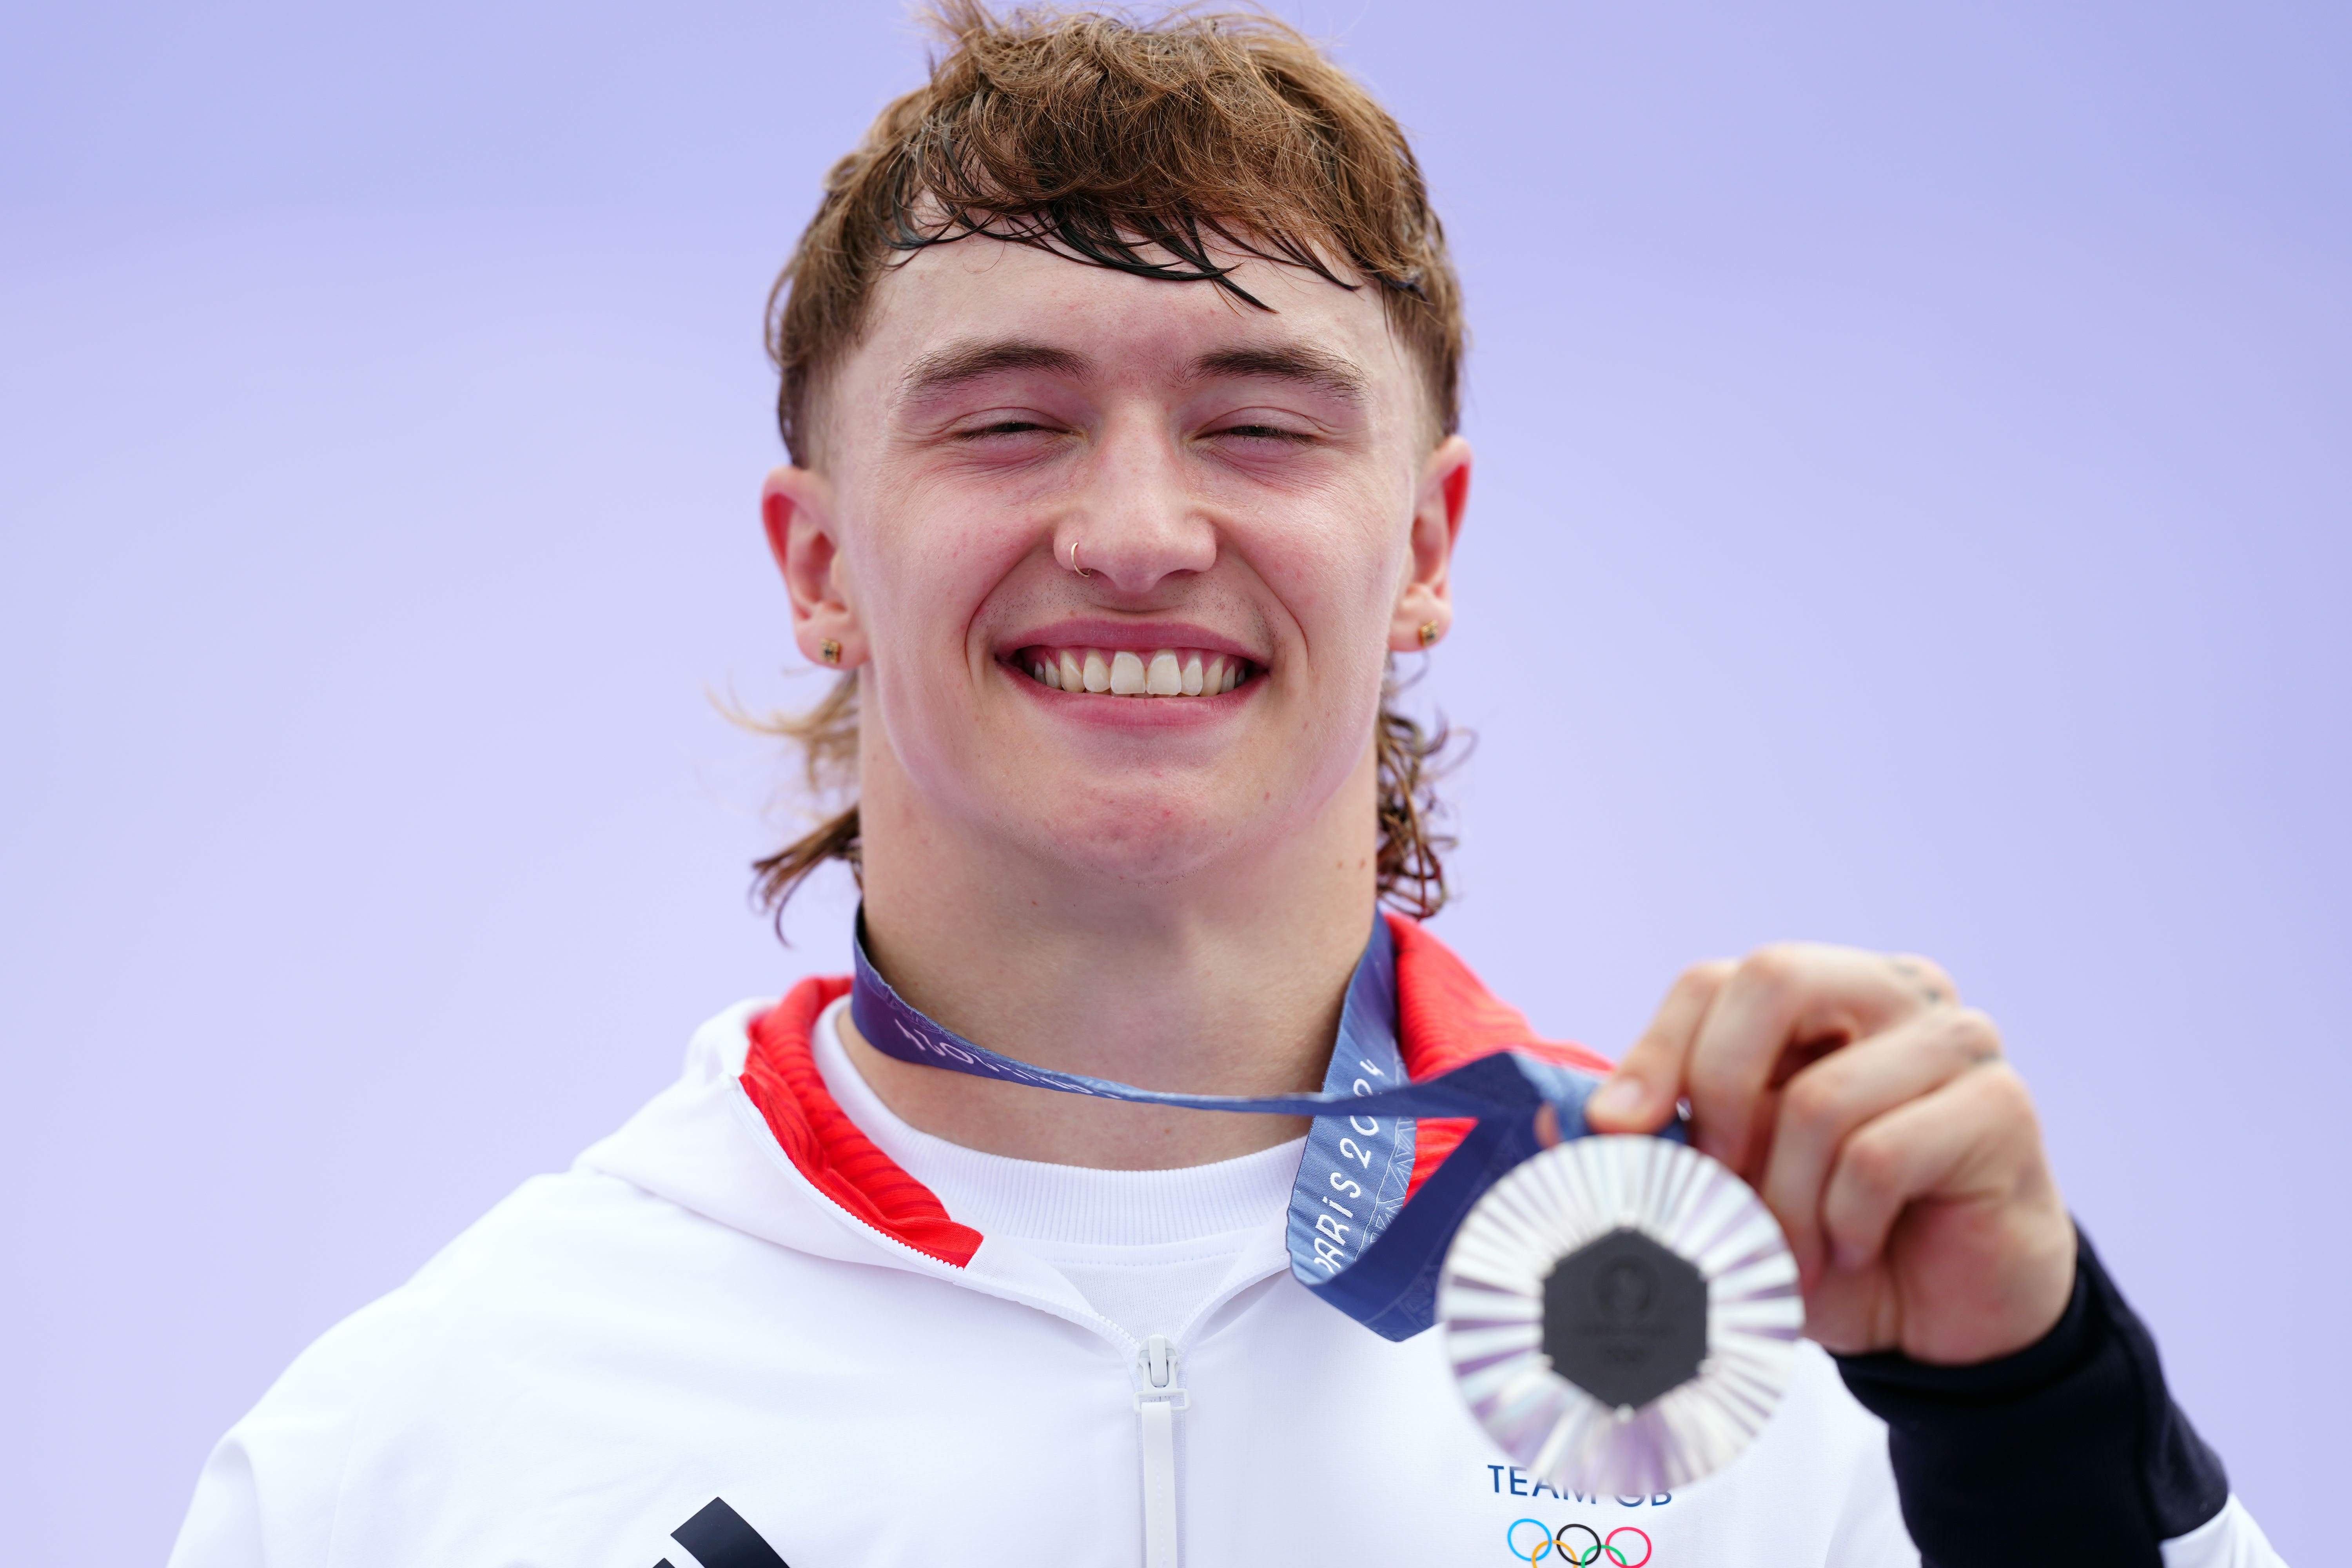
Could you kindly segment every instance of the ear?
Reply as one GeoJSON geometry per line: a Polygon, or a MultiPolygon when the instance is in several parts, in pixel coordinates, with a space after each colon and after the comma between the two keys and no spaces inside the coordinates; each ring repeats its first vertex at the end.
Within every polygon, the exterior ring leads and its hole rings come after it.
{"type": "Polygon", "coordinates": [[[787,589],[797,647],[811,662],[845,670],[865,662],[867,649],[847,578],[846,561],[840,551],[829,483],[812,470],[788,466],[772,470],[761,488],[761,512],[766,537],[787,589]],[[828,661],[824,655],[827,640],[838,645],[838,658],[828,661]]]}
{"type": "Polygon", "coordinates": [[[1401,591],[1391,624],[1390,647],[1394,651],[1422,651],[1444,637],[1452,626],[1449,563],[1467,505],[1472,458],[1469,444],[1458,435],[1449,437],[1433,450],[1423,468],[1412,527],[1411,572],[1401,591]],[[1424,627],[1435,628],[1427,637],[1422,634],[1424,627]]]}

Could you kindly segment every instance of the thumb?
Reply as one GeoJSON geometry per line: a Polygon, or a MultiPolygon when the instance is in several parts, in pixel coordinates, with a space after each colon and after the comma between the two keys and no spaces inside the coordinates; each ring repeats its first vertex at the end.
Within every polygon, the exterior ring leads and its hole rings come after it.
{"type": "Polygon", "coordinates": [[[1687,1060],[1704,1018],[1734,967],[1730,962],[1719,960],[1696,963],[1678,977],[1649,1026],[1585,1105],[1585,1119],[1594,1131],[1607,1133],[1647,1133],[1658,1131],[1672,1119],[1683,1092],[1687,1060]]]}

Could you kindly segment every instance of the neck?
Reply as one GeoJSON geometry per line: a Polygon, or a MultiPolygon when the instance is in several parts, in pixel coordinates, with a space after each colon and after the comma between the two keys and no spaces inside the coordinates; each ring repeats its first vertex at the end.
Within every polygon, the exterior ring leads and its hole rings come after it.
{"type": "MultiPolygon", "coordinates": [[[[1164,881],[1095,872],[1001,846],[982,844],[924,814],[887,768],[868,771],[862,808],[867,943],[875,965],[910,1005],[965,1037],[1024,1063],[1160,1089],[1263,1095],[1320,1088],[1348,984],[1374,913],[1371,758],[1364,765],[1314,824],[1164,881]]],[[[867,1047],[844,1016],[844,1043],[860,1073],[893,1112],[920,1130],[966,1147],[1026,1160],[1110,1169],[1168,1169],[1238,1157],[1305,1134],[1304,1120],[1123,1105],[900,1062],[867,1047]]]]}

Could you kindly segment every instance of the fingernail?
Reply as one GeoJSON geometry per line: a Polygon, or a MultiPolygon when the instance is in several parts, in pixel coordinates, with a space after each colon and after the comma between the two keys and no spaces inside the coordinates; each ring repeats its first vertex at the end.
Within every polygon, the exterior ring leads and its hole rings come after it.
{"type": "Polygon", "coordinates": [[[1646,1099],[1646,1091],[1639,1080],[1629,1077],[1618,1076],[1604,1083],[1592,1097],[1591,1110],[1612,1117],[1630,1117],[1640,1112],[1646,1099]]]}

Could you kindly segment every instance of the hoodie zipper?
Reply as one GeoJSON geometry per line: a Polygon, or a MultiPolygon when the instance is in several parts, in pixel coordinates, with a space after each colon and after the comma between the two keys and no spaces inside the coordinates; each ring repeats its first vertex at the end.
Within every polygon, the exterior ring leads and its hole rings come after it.
{"type": "Polygon", "coordinates": [[[1174,1436],[1174,1414],[1189,1406],[1189,1393],[1181,1386],[1180,1352],[1166,1336],[1154,1334],[1139,1345],[1136,1360],[1142,1384],[1134,1397],[1139,1423],[1145,1568],[1178,1568],[1178,1502],[1174,1436]]]}
{"type": "MultiPolygon", "coordinates": [[[[1144,1568],[1179,1568],[1177,1483],[1174,1447],[1174,1414],[1189,1407],[1190,1393],[1181,1385],[1180,1352],[1169,1336],[1155,1334],[1139,1342],[1099,1313],[1076,1314],[1024,1293],[1003,1293],[982,1289],[980,1292],[1041,1310],[1103,1334],[1108,1339],[1137,1345],[1136,1361],[1141,1385],[1133,1399],[1139,1415],[1144,1527],[1144,1568]]],[[[818,1189],[782,1150],[739,1081],[732,1085],[734,1108],[775,1164],[815,1202],[892,1251],[919,1261],[917,1272],[975,1289],[971,1275],[916,1247],[864,1215],[855,1214],[818,1189]]],[[[1240,1294],[1281,1271],[1270,1270],[1229,1284],[1195,1310],[1185,1328],[1199,1326],[1240,1294]]]]}

